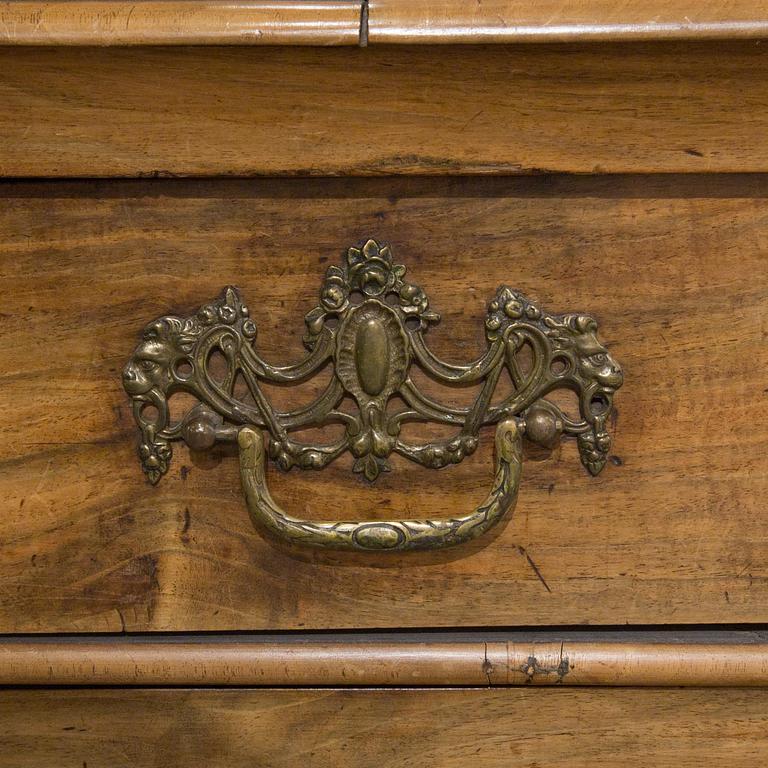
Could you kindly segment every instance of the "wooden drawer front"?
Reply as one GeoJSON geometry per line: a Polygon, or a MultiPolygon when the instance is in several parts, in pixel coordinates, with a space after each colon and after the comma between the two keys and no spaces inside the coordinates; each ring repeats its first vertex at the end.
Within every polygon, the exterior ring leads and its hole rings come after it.
{"type": "MultiPolygon", "coordinates": [[[[765,244],[768,182],[764,176],[622,176],[609,178],[431,179],[9,183],[0,188],[0,273],[2,277],[4,362],[0,496],[0,628],[1,632],[230,629],[766,621],[768,545],[763,501],[768,490],[765,412],[768,317],[765,244]],[[144,324],[165,313],[190,313],[231,284],[239,286],[257,324],[259,349],[276,363],[299,358],[304,314],[315,305],[322,273],[349,246],[371,236],[390,244],[443,319],[428,338],[435,351],[448,360],[467,363],[482,350],[485,306],[501,282],[512,285],[553,312],[588,311],[597,317],[602,338],[625,369],[625,383],[617,396],[612,459],[598,478],[587,476],[570,441],[551,454],[527,448],[515,517],[499,531],[445,553],[361,554],[285,551],[254,530],[244,506],[235,452],[225,447],[202,459],[178,447],[169,474],[154,488],[143,479],[135,454],[136,432],[119,376],[144,324]]],[[[393,470],[369,486],[352,472],[349,455],[321,472],[267,470],[274,495],[286,509],[309,518],[434,517],[472,508],[486,494],[491,477],[492,429],[471,458],[438,472],[393,459],[393,470]]],[[[274,399],[290,407],[297,393],[277,390],[274,399]]],[[[319,390],[305,385],[302,400],[319,390]]],[[[707,712],[711,700],[696,699],[707,712]]]]}
{"type": "Polygon", "coordinates": [[[212,767],[266,766],[292,768],[299,764],[366,767],[462,768],[469,764],[487,768],[512,768],[539,765],[585,768],[612,766],[695,768],[711,763],[748,768],[764,763],[768,754],[768,690],[712,690],[552,689],[363,691],[359,690],[140,690],[0,691],[0,767],[37,768],[41,765],[142,768],[161,765],[173,768],[200,762],[212,767]]]}
{"type": "MultiPolygon", "coordinates": [[[[433,47],[403,46],[358,49],[201,47],[0,49],[0,85],[5,107],[0,113],[0,177],[214,176],[254,175],[488,174],[763,171],[768,170],[768,147],[763,139],[768,129],[768,55],[760,41],[723,42],[433,47]]],[[[43,33],[51,29],[34,13],[34,25],[43,33]]],[[[681,13],[678,29],[690,27],[690,16],[681,13]]],[[[105,26],[123,29],[113,13],[105,26]]],[[[18,28],[10,18],[8,36],[18,28]]],[[[496,3],[501,15],[510,4],[496,3]]],[[[645,7],[638,15],[657,16],[645,7]]]]}

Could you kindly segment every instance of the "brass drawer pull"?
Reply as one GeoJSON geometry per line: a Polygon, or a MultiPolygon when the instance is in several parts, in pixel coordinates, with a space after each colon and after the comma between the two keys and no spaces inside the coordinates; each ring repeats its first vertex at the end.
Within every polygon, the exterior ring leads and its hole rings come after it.
{"type": "Polygon", "coordinates": [[[606,423],[611,411],[613,395],[623,382],[621,369],[598,339],[596,320],[585,314],[550,315],[512,289],[502,286],[489,305],[485,325],[487,350],[468,365],[447,364],[434,355],[423,337],[439,320],[422,289],[404,280],[405,266],[393,262],[390,248],[369,240],[359,248],[349,248],[342,266],[327,269],[318,306],[305,316],[307,356],[296,364],[276,367],[260,357],[256,344],[257,327],[234,287],[189,317],[165,316],[151,322],[123,372],[123,385],[132,400],[134,417],[141,432],[139,454],[144,472],[154,485],[167,471],[174,441],[184,439],[193,450],[208,450],[218,441],[239,441],[242,480],[253,520],[292,542],[341,549],[434,549],[470,540],[495,524],[515,502],[520,474],[522,436],[551,449],[563,435],[576,437],[583,465],[594,475],[604,467],[610,446],[606,423]],[[320,469],[348,451],[354,456],[353,470],[372,482],[390,467],[388,459],[392,452],[435,470],[459,462],[476,449],[481,426],[496,424],[496,475],[490,496],[474,512],[464,517],[427,521],[317,523],[288,517],[270,498],[264,478],[264,451],[282,468],[320,469]],[[324,391],[311,402],[290,412],[278,412],[269,401],[260,383],[296,384],[311,378],[330,362],[334,373],[324,391]],[[433,380],[453,387],[481,386],[470,406],[448,405],[424,393],[410,372],[416,365],[433,380]],[[457,431],[451,438],[414,446],[401,437],[402,424],[416,421],[452,425],[457,431]],[[334,443],[304,444],[291,436],[297,429],[343,423],[345,435],[334,443]],[[171,422],[168,399],[178,391],[193,395],[199,403],[179,420],[171,422]],[[560,388],[570,389],[577,394],[579,415],[568,415],[545,396],[560,388]],[[492,401],[503,370],[508,371],[513,391],[492,401]],[[215,352],[224,358],[223,370],[215,371],[211,361],[215,352]],[[341,409],[345,396],[355,400],[355,411],[341,409]],[[396,396],[406,403],[405,408],[389,410],[396,396]]]}
{"type": "Polygon", "coordinates": [[[472,540],[494,526],[515,503],[521,474],[522,448],[521,430],[515,419],[506,419],[497,426],[495,444],[495,475],[492,489],[486,499],[471,513],[461,517],[426,520],[344,522],[318,522],[293,518],[280,509],[270,496],[265,477],[263,436],[259,430],[248,427],[241,428],[239,435],[241,477],[249,511],[254,524],[289,542],[307,546],[345,550],[420,550],[444,548],[472,540]]]}

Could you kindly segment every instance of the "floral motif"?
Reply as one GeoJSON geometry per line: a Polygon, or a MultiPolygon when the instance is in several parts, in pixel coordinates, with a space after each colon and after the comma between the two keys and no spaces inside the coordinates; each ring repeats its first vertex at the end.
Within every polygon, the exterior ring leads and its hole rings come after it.
{"type": "Polygon", "coordinates": [[[171,447],[167,440],[157,439],[150,443],[144,442],[140,444],[138,453],[144,471],[152,484],[156,484],[159,480],[161,476],[167,472],[169,463],[172,453],[171,447]]]}
{"type": "Polygon", "coordinates": [[[599,428],[593,431],[585,432],[578,435],[577,443],[582,461],[584,465],[593,476],[598,475],[604,466],[611,447],[611,439],[608,433],[599,428]]]}
{"type": "Polygon", "coordinates": [[[348,311],[351,305],[350,294],[357,293],[366,298],[393,298],[404,314],[419,319],[419,329],[438,323],[440,318],[438,314],[429,310],[429,302],[425,293],[420,287],[402,280],[407,270],[404,265],[393,263],[390,246],[380,246],[375,240],[368,240],[360,247],[348,248],[343,267],[331,266],[327,269],[320,295],[320,305],[309,312],[305,318],[307,333],[304,340],[308,348],[313,348],[328,319],[338,317],[348,311]]]}

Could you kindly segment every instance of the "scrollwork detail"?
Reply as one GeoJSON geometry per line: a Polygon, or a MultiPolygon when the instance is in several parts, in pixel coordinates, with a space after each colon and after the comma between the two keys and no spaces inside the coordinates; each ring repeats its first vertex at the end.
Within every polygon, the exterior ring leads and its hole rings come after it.
{"type": "Polygon", "coordinates": [[[149,482],[156,483],[167,472],[174,441],[185,439],[200,450],[218,440],[234,440],[243,426],[266,430],[268,455],[282,469],[321,469],[348,451],[354,457],[353,470],[372,482],[389,467],[392,452],[432,469],[458,463],[476,449],[481,427],[518,417],[528,438],[551,447],[564,435],[576,438],[583,465],[594,475],[602,470],[611,446],[606,426],[614,394],[623,382],[621,368],[598,338],[596,319],[586,314],[551,315],[517,291],[502,285],[490,301],[485,321],[486,350],[480,358],[463,366],[444,363],[432,353],[424,337],[440,320],[421,287],[405,280],[406,266],[394,262],[391,247],[369,240],[348,250],[341,265],[327,268],[317,306],[305,315],[307,355],[296,364],[276,366],[263,359],[257,347],[257,328],[234,286],[190,316],[164,315],[146,326],[139,343],[123,371],[123,386],[133,402],[133,415],[141,433],[139,456],[149,482]],[[330,361],[336,372],[327,388],[312,402],[282,413],[268,401],[262,383],[294,384],[310,379],[330,361]],[[437,401],[423,393],[409,372],[415,365],[434,381],[454,387],[482,385],[474,401],[464,408],[437,401]],[[454,426],[455,434],[422,446],[401,439],[401,425],[408,421],[432,421],[454,426]],[[297,429],[343,423],[344,437],[329,444],[304,444],[292,435],[297,429]],[[176,423],[171,422],[167,400],[176,392],[190,393],[200,404],[176,423]],[[569,416],[546,397],[560,387],[577,393],[579,414],[569,416]],[[493,401],[501,371],[507,370],[514,387],[501,401],[493,401]],[[215,377],[209,366],[214,352],[221,352],[227,368],[215,377]],[[406,409],[390,413],[387,406],[395,395],[408,404],[406,409]],[[356,402],[353,414],[339,409],[346,395],[356,402]],[[530,348],[530,365],[520,365],[523,347],[530,348]],[[249,397],[236,393],[235,381],[244,381],[249,397]]]}

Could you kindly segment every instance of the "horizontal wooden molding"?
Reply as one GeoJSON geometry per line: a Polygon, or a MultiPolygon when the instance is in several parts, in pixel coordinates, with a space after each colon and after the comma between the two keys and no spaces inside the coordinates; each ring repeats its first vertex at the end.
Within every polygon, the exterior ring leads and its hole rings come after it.
{"type": "Polygon", "coordinates": [[[737,38],[758,38],[768,34],[768,5],[762,0],[731,0],[727,2],[710,3],[687,0],[649,0],[645,2],[626,2],[618,0],[485,0],[481,4],[464,0],[369,0],[369,43],[496,43],[593,41],[608,40],[667,40],[737,38]]]}
{"type": "Polygon", "coordinates": [[[482,3],[453,0],[323,0],[308,3],[301,0],[258,0],[254,2],[217,0],[56,0],[50,1],[12,0],[0,3],[0,44],[9,45],[358,45],[389,43],[501,43],[610,40],[758,38],[768,35],[768,7],[763,0],[732,0],[715,4],[683,0],[653,0],[643,3],[628,3],[621,0],[492,0],[482,3]]]}
{"type": "Polygon", "coordinates": [[[133,2],[114,0],[60,0],[49,2],[12,0],[0,3],[0,45],[253,45],[357,45],[359,41],[360,7],[358,0],[318,0],[308,3],[301,0],[232,0],[140,0],[133,2]]]}
{"type": "Polygon", "coordinates": [[[101,640],[74,642],[42,640],[8,640],[0,643],[0,685],[177,686],[452,686],[578,685],[587,686],[768,686],[768,643],[689,643],[558,641],[539,642],[489,641],[423,643],[419,642],[238,642],[101,640]]]}

